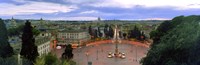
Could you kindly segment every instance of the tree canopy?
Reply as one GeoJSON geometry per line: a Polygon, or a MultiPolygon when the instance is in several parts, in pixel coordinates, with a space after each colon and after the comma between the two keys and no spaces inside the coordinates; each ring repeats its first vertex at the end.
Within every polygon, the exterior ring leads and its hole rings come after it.
{"type": "Polygon", "coordinates": [[[139,28],[135,25],[133,30],[130,30],[129,33],[129,38],[133,38],[141,41],[144,40],[145,40],[146,36],[145,36],[143,31],[142,33],[140,29],[139,31],[139,28]]]}
{"type": "Polygon", "coordinates": [[[14,54],[13,49],[10,45],[8,41],[7,30],[5,26],[5,24],[4,24],[2,19],[0,19],[0,57],[4,58],[12,56],[14,54]]]}
{"type": "MultiPolygon", "coordinates": [[[[170,26],[174,27],[170,30],[166,31],[166,33],[160,38],[160,42],[152,47],[151,48],[148,52],[146,56],[146,57],[141,60],[142,65],[200,65],[200,55],[199,57],[200,51],[200,16],[188,16],[186,17],[180,16],[171,20],[170,23],[172,23],[170,26]],[[178,24],[173,24],[176,23],[178,24]],[[177,19],[178,17],[178,21],[177,19]]],[[[156,33],[158,32],[154,32],[152,33],[156,33]]]]}
{"type": "Polygon", "coordinates": [[[22,46],[20,54],[27,59],[33,62],[35,62],[35,60],[39,54],[38,55],[37,46],[33,43],[35,43],[35,38],[34,40],[32,29],[33,31],[33,29],[30,22],[28,20],[25,24],[23,31],[22,38],[22,46]]]}
{"type": "Polygon", "coordinates": [[[24,25],[20,25],[15,28],[9,28],[8,30],[8,34],[9,36],[13,36],[20,35],[20,34],[23,30],[24,25]]]}
{"type": "Polygon", "coordinates": [[[69,60],[73,58],[73,52],[72,54],[73,49],[71,44],[68,44],[65,49],[64,53],[62,54],[62,58],[65,59],[69,60]]]}

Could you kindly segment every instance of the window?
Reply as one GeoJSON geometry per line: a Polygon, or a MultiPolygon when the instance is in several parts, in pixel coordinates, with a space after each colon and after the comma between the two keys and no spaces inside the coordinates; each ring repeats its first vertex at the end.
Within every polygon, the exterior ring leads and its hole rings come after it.
{"type": "Polygon", "coordinates": [[[44,34],[41,35],[44,36],[44,34]]]}
{"type": "Polygon", "coordinates": [[[40,47],[40,50],[42,50],[42,47],[40,47]]]}

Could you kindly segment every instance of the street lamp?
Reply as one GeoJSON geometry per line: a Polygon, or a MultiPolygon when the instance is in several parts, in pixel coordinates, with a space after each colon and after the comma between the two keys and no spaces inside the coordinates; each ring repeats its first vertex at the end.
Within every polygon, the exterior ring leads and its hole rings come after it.
{"type": "Polygon", "coordinates": [[[22,55],[18,54],[18,65],[22,65],[22,61],[21,56],[22,55]]]}
{"type": "Polygon", "coordinates": [[[88,58],[89,54],[88,51],[85,53],[87,57],[87,61],[88,63],[88,58]]]}
{"type": "Polygon", "coordinates": [[[137,44],[136,47],[136,52],[135,50],[136,56],[136,62],[137,60],[137,44]]]}
{"type": "Polygon", "coordinates": [[[96,60],[98,60],[98,48],[97,51],[97,56],[96,60]]]}
{"type": "Polygon", "coordinates": [[[103,49],[101,45],[101,50],[103,53],[103,49]]]}
{"type": "Polygon", "coordinates": [[[131,52],[133,52],[133,45],[131,45],[131,52]]]}
{"type": "Polygon", "coordinates": [[[98,60],[98,45],[96,45],[97,49],[96,55],[97,53],[96,57],[97,55],[96,60],[98,60]]]}

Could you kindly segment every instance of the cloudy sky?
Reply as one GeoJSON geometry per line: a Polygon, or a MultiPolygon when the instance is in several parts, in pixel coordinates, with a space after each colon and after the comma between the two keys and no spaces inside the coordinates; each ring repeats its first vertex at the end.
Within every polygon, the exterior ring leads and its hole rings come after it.
{"type": "Polygon", "coordinates": [[[170,19],[176,16],[183,15],[187,16],[188,15],[200,15],[200,0],[0,0],[0,18],[7,19],[9,19],[13,17],[16,19],[40,19],[40,18],[52,20],[94,20],[98,18],[96,17],[99,17],[106,20],[111,20],[115,19],[120,20],[127,20],[156,19],[170,19]]]}

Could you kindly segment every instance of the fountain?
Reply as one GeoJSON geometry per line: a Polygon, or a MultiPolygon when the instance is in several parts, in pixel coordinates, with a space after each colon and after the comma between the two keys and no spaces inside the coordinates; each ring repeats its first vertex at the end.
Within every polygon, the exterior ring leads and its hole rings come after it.
{"type": "Polygon", "coordinates": [[[121,58],[125,58],[125,53],[123,53],[119,52],[118,48],[118,44],[122,42],[121,41],[119,37],[119,30],[117,25],[115,25],[114,34],[114,35],[112,43],[115,43],[115,52],[114,53],[110,52],[109,51],[108,58],[114,58],[112,57],[121,58]]]}

